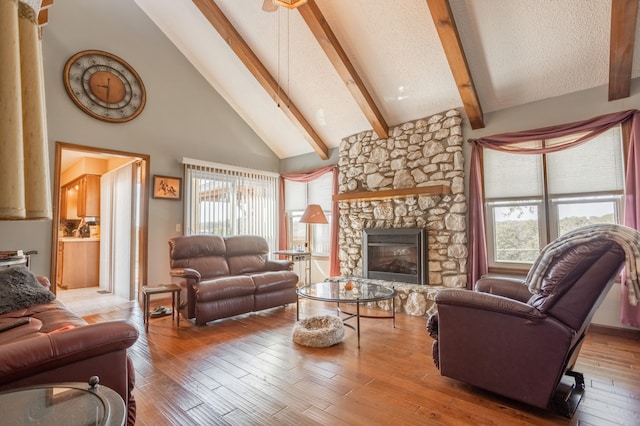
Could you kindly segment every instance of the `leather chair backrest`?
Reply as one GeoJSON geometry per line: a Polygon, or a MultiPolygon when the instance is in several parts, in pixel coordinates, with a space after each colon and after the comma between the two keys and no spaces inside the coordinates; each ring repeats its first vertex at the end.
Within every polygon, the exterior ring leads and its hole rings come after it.
{"type": "Polygon", "coordinates": [[[591,317],[608,291],[624,262],[625,257],[624,252],[618,244],[610,240],[603,239],[589,242],[567,249],[553,260],[543,280],[540,292],[529,299],[528,304],[566,324],[574,330],[579,331],[591,317]]]}
{"type": "Polygon", "coordinates": [[[170,264],[171,268],[189,268],[197,270],[203,279],[229,275],[229,267],[226,257],[226,246],[223,238],[216,235],[190,235],[186,236],[176,237],[169,240],[170,250],[170,264]]]}
{"type": "Polygon", "coordinates": [[[265,264],[269,249],[267,241],[260,236],[244,235],[225,237],[227,261],[229,265],[230,275],[239,275],[265,271],[265,264]]]}

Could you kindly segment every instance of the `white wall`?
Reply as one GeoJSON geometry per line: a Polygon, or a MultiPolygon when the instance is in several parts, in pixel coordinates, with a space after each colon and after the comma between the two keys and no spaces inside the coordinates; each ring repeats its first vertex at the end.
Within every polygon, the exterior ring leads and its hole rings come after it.
{"type": "MultiPolygon", "coordinates": [[[[187,157],[277,172],[280,161],[273,153],[146,16],[132,0],[65,0],[56,2],[49,12],[49,24],[43,29],[43,43],[51,180],[53,185],[55,141],[151,155],[150,174],[182,176],[181,157],[187,157]],[[125,59],[139,73],[147,89],[147,104],[142,114],[131,122],[120,124],[104,123],[85,114],[72,103],[63,86],[62,72],[67,59],[79,51],[88,49],[104,50],[125,59]]],[[[183,222],[183,207],[181,202],[149,198],[149,283],[165,283],[169,278],[168,239],[176,235],[176,224],[183,222]]],[[[33,271],[39,274],[50,275],[51,221],[34,222],[0,222],[0,250],[21,249],[35,249],[40,253],[33,257],[33,271]]]]}

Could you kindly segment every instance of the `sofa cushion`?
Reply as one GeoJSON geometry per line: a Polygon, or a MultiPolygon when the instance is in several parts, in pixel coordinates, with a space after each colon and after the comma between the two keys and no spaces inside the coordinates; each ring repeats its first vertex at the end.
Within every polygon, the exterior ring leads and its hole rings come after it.
{"type": "Polygon", "coordinates": [[[26,308],[32,305],[50,302],[55,299],[55,295],[46,288],[42,286],[34,274],[25,265],[19,265],[10,267],[4,269],[0,269],[0,314],[3,314],[20,309],[26,308]]]}
{"type": "Polygon", "coordinates": [[[231,236],[225,238],[227,260],[229,267],[229,274],[234,275],[251,274],[255,272],[261,272],[266,270],[265,264],[269,250],[268,244],[264,238],[257,236],[243,235],[231,236]]]}
{"type": "Polygon", "coordinates": [[[269,252],[268,242],[262,237],[250,235],[237,235],[235,236],[231,236],[225,237],[224,241],[226,246],[226,253],[227,257],[246,255],[252,255],[257,254],[266,256],[269,252]]]}
{"type": "Polygon", "coordinates": [[[229,275],[229,267],[225,258],[226,250],[225,242],[222,237],[214,235],[191,235],[173,238],[169,240],[170,250],[170,265],[172,269],[181,268],[185,269],[190,268],[198,271],[203,279],[229,275]]]}
{"type": "Polygon", "coordinates": [[[265,257],[261,255],[245,255],[241,256],[228,257],[227,260],[229,267],[229,271],[230,275],[236,275],[253,274],[259,272],[265,271],[265,257]]]}
{"type": "Polygon", "coordinates": [[[0,318],[0,344],[4,344],[33,336],[41,330],[42,326],[42,322],[34,318],[23,317],[21,318],[0,318]]]}
{"type": "Polygon", "coordinates": [[[250,295],[255,294],[255,287],[252,279],[248,276],[228,276],[209,280],[201,281],[195,288],[197,303],[201,303],[250,295]]]}
{"type": "Polygon", "coordinates": [[[24,315],[41,321],[43,325],[41,332],[48,333],[87,325],[86,321],[72,312],[60,301],[56,300],[49,303],[33,305],[25,310],[24,315]]]}
{"type": "Polygon", "coordinates": [[[174,266],[174,262],[185,259],[207,256],[225,256],[226,250],[225,244],[222,237],[214,235],[190,235],[173,238],[169,240],[170,250],[171,267],[183,267],[181,266],[174,266]]]}
{"type": "Polygon", "coordinates": [[[273,271],[269,272],[265,272],[251,275],[256,288],[255,293],[259,294],[278,291],[279,290],[295,288],[298,281],[298,277],[294,272],[288,271],[273,271]]]}

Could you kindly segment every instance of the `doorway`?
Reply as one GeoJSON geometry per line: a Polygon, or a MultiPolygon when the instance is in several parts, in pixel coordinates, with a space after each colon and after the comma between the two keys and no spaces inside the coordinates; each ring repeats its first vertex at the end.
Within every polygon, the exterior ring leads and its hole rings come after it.
{"type": "Polygon", "coordinates": [[[59,299],[82,315],[94,313],[134,300],[140,301],[140,283],[145,283],[147,278],[147,243],[148,201],[149,155],[97,148],[60,142],[56,142],[54,182],[54,211],[52,243],[51,276],[55,278],[51,288],[59,299]],[[113,185],[112,175],[119,175],[118,185],[113,185]],[[122,174],[130,177],[123,184],[122,174]]]}

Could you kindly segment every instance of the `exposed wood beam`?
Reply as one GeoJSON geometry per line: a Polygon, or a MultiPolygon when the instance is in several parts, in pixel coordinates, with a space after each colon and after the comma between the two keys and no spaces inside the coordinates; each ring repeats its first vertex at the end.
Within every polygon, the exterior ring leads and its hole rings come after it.
{"type": "Polygon", "coordinates": [[[310,0],[297,9],[324,51],[334,67],[372,126],[379,138],[384,139],[389,138],[389,130],[384,118],[376,104],[364,84],[329,25],[319,8],[314,0],[310,0]]]}
{"type": "Polygon", "coordinates": [[[485,127],[482,110],[468,65],[464,51],[450,6],[448,0],[426,0],[438,33],[451,70],[472,128],[477,129],[485,127]]]}
{"type": "Polygon", "coordinates": [[[610,101],[630,97],[630,92],[631,80],[633,57],[638,9],[638,0],[612,0],[611,17],[610,53],[609,76],[609,87],[608,100],[610,101]]]}
{"type": "Polygon", "coordinates": [[[41,6],[40,10],[38,14],[38,25],[42,27],[48,23],[48,10],[53,4],[54,0],[42,0],[41,6]]]}
{"type": "Polygon", "coordinates": [[[290,120],[295,124],[318,155],[325,160],[329,158],[329,149],[298,109],[291,101],[275,79],[268,71],[216,4],[213,0],[193,0],[193,2],[248,69],[272,98],[279,99],[280,108],[290,120]]]}
{"type": "Polygon", "coordinates": [[[38,15],[38,24],[39,26],[43,26],[47,24],[48,22],[48,9],[41,9],[38,15]]]}

